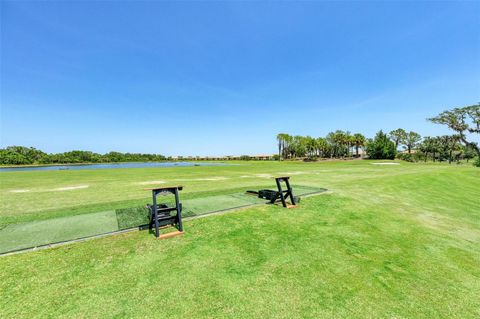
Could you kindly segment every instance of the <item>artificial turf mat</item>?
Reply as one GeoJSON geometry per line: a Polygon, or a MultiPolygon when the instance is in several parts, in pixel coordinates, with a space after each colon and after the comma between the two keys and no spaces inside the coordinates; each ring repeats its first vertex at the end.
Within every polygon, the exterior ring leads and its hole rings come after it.
{"type": "Polygon", "coordinates": [[[118,225],[118,229],[126,229],[142,225],[149,223],[149,217],[150,213],[149,209],[145,206],[137,206],[139,207],[134,207],[115,210],[118,225]]]}
{"type": "MultiPolygon", "coordinates": [[[[11,224],[0,230],[0,253],[30,248],[87,237],[99,235],[148,224],[149,220],[149,210],[144,206],[139,206],[109,211],[78,215],[25,223],[11,224]]],[[[268,202],[255,196],[242,193],[232,193],[234,194],[219,195],[181,200],[183,206],[182,217],[190,217],[204,215],[237,208],[263,204],[268,202]]],[[[294,194],[300,196],[324,192],[327,189],[307,186],[293,186],[294,194]]],[[[171,197],[164,197],[169,205],[173,205],[171,197]]]]}
{"type": "Polygon", "coordinates": [[[65,217],[33,222],[14,224],[9,225],[0,231],[0,253],[17,250],[66,241],[89,236],[106,233],[119,230],[116,215],[114,211],[101,212],[65,217]]]}

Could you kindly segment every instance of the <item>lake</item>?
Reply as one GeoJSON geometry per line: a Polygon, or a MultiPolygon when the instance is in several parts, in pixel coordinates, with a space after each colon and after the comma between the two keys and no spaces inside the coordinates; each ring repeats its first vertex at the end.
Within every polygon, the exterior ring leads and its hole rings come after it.
{"type": "Polygon", "coordinates": [[[133,168],[137,168],[176,167],[205,166],[216,166],[231,165],[229,164],[222,163],[202,162],[128,162],[124,163],[114,163],[92,164],[83,164],[75,165],[77,164],[67,165],[34,166],[16,167],[8,167],[0,168],[0,172],[23,171],[39,171],[62,170],[83,170],[106,169],[133,168]]]}

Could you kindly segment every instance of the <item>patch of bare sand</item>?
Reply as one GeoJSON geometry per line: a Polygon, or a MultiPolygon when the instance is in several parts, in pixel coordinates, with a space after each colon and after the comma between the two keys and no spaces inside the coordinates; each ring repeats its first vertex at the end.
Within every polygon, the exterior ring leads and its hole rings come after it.
{"type": "Polygon", "coordinates": [[[164,184],[167,182],[165,181],[157,180],[159,181],[149,181],[139,182],[135,184],[144,185],[149,185],[164,184]]]}
{"type": "Polygon", "coordinates": [[[286,176],[290,176],[306,174],[309,172],[299,171],[294,171],[290,172],[280,172],[276,174],[286,176]]]}
{"type": "Polygon", "coordinates": [[[71,186],[58,188],[47,190],[50,191],[67,191],[81,189],[85,189],[89,187],[89,185],[80,185],[76,186],[71,186]]]}
{"type": "Polygon", "coordinates": [[[184,179],[175,179],[175,181],[218,181],[230,179],[228,177],[218,176],[216,177],[208,177],[202,178],[184,179]]]}
{"type": "Polygon", "coordinates": [[[274,176],[270,174],[255,174],[254,177],[263,178],[273,178],[274,176]]]}

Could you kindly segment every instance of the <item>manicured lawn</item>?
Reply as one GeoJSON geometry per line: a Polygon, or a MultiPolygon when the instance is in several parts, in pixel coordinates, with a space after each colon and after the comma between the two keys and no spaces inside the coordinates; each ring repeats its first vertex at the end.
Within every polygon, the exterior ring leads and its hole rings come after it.
{"type": "Polygon", "coordinates": [[[2,203],[0,217],[4,225],[19,221],[37,220],[118,208],[149,202],[149,194],[140,183],[158,181],[186,186],[182,196],[186,199],[200,198],[206,195],[220,195],[260,185],[274,187],[269,175],[289,174],[295,182],[308,186],[329,188],[329,193],[304,199],[299,207],[289,210],[271,206],[256,207],[185,222],[186,235],[157,242],[147,231],[124,234],[46,250],[0,258],[0,318],[37,317],[117,317],[260,318],[329,317],[356,318],[479,318],[480,311],[480,170],[467,166],[402,163],[396,166],[375,166],[366,161],[351,162],[303,163],[242,163],[238,166],[22,173],[5,173],[0,176],[2,203]],[[46,191],[51,189],[88,184],[88,188],[65,191],[46,191]],[[11,193],[27,188],[29,193],[11,193]]]}

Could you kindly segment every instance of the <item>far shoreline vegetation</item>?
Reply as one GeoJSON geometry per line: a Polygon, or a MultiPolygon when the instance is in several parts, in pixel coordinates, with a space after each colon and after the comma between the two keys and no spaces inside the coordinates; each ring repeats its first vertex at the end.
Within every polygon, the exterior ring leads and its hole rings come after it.
{"type": "Polygon", "coordinates": [[[437,116],[428,120],[434,123],[445,125],[456,134],[432,137],[424,137],[413,131],[408,132],[401,128],[392,131],[387,135],[381,130],[372,138],[367,138],[360,133],[352,134],[348,131],[339,130],[328,133],[325,137],[297,136],[281,133],[277,135],[278,154],[273,155],[255,156],[248,155],[215,157],[181,156],[169,157],[159,154],[110,152],[103,154],[96,153],[89,151],[76,150],[60,153],[47,153],[33,147],[17,146],[9,146],[0,150],[0,167],[46,166],[63,165],[83,165],[134,162],[194,161],[199,160],[299,160],[312,161],[328,159],[348,159],[357,158],[380,159],[398,159],[412,162],[425,161],[448,161],[449,163],[475,159],[474,166],[480,166],[480,145],[468,139],[468,135],[475,134],[480,135],[480,104],[468,106],[442,112],[437,116]],[[405,151],[398,151],[399,146],[403,147],[405,151]]]}

